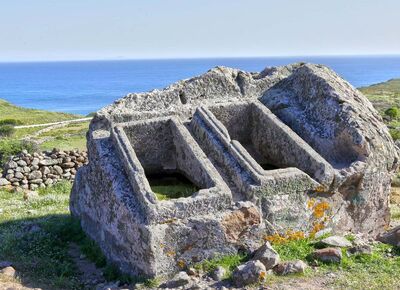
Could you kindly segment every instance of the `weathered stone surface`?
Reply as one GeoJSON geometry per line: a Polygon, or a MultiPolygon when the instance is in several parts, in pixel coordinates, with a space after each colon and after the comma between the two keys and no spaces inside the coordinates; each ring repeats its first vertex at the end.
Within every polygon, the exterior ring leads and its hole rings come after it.
{"type": "Polygon", "coordinates": [[[267,270],[269,270],[275,267],[280,261],[280,257],[278,253],[273,249],[269,242],[266,242],[255,252],[254,257],[255,260],[258,260],[263,263],[267,270]]]}
{"type": "Polygon", "coordinates": [[[348,256],[355,255],[364,254],[368,255],[372,253],[372,249],[371,246],[367,245],[359,245],[352,247],[347,250],[347,254],[348,256]]]}
{"type": "Polygon", "coordinates": [[[5,178],[0,178],[0,186],[5,186],[10,184],[10,182],[5,178]]]}
{"type": "Polygon", "coordinates": [[[314,258],[323,262],[332,263],[340,263],[342,258],[342,252],[340,248],[325,248],[323,249],[315,250],[312,255],[314,258]]]}
{"type": "Polygon", "coordinates": [[[223,280],[226,274],[226,269],[221,266],[219,266],[213,271],[211,276],[214,280],[219,281],[223,280]]]}
{"type": "Polygon", "coordinates": [[[188,274],[186,272],[182,271],[178,273],[173,277],[173,278],[166,283],[166,286],[169,288],[176,288],[184,286],[190,283],[190,278],[188,274]]]}
{"type": "Polygon", "coordinates": [[[400,247],[400,226],[397,227],[387,232],[383,233],[379,236],[378,235],[378,240],[384,243],[392,245],[398,247],[400,247]]]}
{"type": "MultiPolygon", "coordinates": [[[[251,229],[266,226],[266,232],[283,232],[289,229],[310,232],[317,223],[335,232],[354,231],[374,235],[380,232],[389,222],[388,200],[391,175],[398,166],[397,150],[380,116],[365,97],[331,70],[323,66],[308,64],[296,64],[283,67],[268,68],[258,74],[222,67],[213,69],[201,76],[176,83],[163,90],[128,95],[96,113],[87,136],[89,164],[77,170],[71,198],[71,213],[80,218],[83,229],[98,243],[108,258],[126,272],[136,275],[152,276],[178,271],[177,263],[188,263],[221,254],[235,252],[240,246],[240,241],[251,229]],[[151,189],[146,175],[150,173],[161,174],[166,171],[183,173],[202,190],[187,198],[159,201],[151,189]]],[[[59,159],[68,161],[75,154],[66,154],[59,159]]]]}
{"type": "Polygon", "coordinates": [[[243,229],[251,226],[260,224],[261,220],[261,216],[257,208],[253,205],[248,207],[246,206],[232,212],[224,217],[222,224],[225,228],[226,233],[228,238],[233,241],[237,241],[243,233],[243,229]]]}
{"type": "Polygon", "coordinates": [[[10,266],[8,266],[2,269],[0,269],[0,274],[4,275],[8,277],[15,278],[16,276],[16,272],[14,268],[10,266]]]}
{"type": "Polygon", "coordinates": [[[273,270],[276,274],[281,275],[286,275],[300,273],[304,273],[305,269],[307,268],[307,264],[304,262],[300,260],[295,260],[297,261],[288,261],[280,263],[276,266],[275,266],[273,270]]]}
{"type": "Polygon", "coordinates": [[[238,287],[243,287],[250,284],[253,284],[264,281],[266,277],[266,271],[265,267],[260,261],[256,260],[254,261],[248,261],[248,262],[237,267],[234,271],[232,275],[232,277],[233,281],[237,288],[238,287]]]}
{"type": "Polygon", "coordinates": [[[352,245],[352,243],[345,238],[340,236],[331,236],[321,240],[321,243],[327,245],[327,246],[338,247],[351,247],[352,245]]]}

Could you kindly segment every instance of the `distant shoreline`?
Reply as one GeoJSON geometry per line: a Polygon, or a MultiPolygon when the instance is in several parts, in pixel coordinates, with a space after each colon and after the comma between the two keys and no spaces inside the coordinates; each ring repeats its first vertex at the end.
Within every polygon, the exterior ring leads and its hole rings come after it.
{"type": "Polygon", "coordinates": [[[388,55],[376,56],[349,56],[281,57],[215,58],[144,60],[111,60],[91,61],[8,63],[0,63],[0,98],[22,107],[39,109],[54,112],[63,112],[84,115],[97,111],[130,93],[150,91],[154,89],[162,89],[180,80],[190,78],[201,74],[216,66],[225,66],[239,69],[250,72],[258,72],[268,67],[285,65],[298,62],[307,62],[324,64],[331,68],[356,87],[362,87],[400,77],[400,56],[392,57],[388,55]]]}

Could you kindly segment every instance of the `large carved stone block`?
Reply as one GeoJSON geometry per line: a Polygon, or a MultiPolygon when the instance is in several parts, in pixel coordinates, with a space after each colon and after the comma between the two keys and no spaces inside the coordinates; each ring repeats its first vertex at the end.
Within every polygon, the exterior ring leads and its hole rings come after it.
{"type": "Polygon", "coordinates": [[[88,135],[89,164],[78,171],[71,196],[71,213],[81,220],[82,227],[100,246],[106,256],[126,273],[150,277],[173,272],[189,264],[220,254],[233,254],[249,239],[261,239],[264,234],[291,231],[301,231],[307,234],[327,228],[337,232],[345,231],[362,232],[374,235],[382,231],[389,218],[388,203],[391,175],[398,165],[398,152],[379,115],[363,95],[326,67],[308,64],[295,64],[289,66],[266,69],[260,73],[249,73],[234,69],[218,67],[201,76],[174,84],[164,90],[138,94],[130,94],[98,112],[91,123],[88,135]],[[198,189],[189,196],[164,200],[158,199],[149,182],[153,174],[172,174],[184,175],[198,189]]]}

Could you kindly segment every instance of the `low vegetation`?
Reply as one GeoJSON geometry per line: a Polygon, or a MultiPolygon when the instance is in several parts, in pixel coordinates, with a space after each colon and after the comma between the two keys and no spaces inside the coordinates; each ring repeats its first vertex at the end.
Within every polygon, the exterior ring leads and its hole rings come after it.
{"type": "Polygon", "coordinates": [[[400,124],[399,120],[400,116],[400,79],[393,79],[386,82],[381,83],[373,85],[366,87],[359,88],[367,97],[372,103],[376,109],[380,112],[383,117],[385,122],[388,126],[391,134],[394,140],[400,139],[400,124]]]}
{"type": "MultiPolygon", "coordinates": [[[[400,277],[398,274],[400,270],[400,249],[379,243],[374,246],[372,254],[361,254],[348,256],[345,249],[343,249],[343,258],[340,264],[332,263],[323,263],[313,259],[311,253],[315,250],[319,248],[318,240],[323,238],[315,239],[305,238],[304,239],[294,240],[276,244],[272,244],[274,248],[279,254],[282,261],[288,261],[301,260],[305,261],[315,269],[308,268],[303,275],[297,274],[286,276],[278,276],[274,274],[268,275],[266,280],[265,285],[279,288],[279,285],[292,282],[301,277],[303,281],[319,280],[324,282],[326,287],[330,289],[397,289],[400,282],[400,277]],[[325,278],[328,274],[335,277],[335,279],[325,280],[325,278]]],[[[247,256],[236,255],[231,256],[225,256],[202,262],[194,267],[210,273],[219,266],[224,267],[227,271],[226,279],[231,279],[232,270],[239,264],[247,260],[247,256]]]]}
{"type": "Polygon", "coordinates": [[[8,152],[14,152],[16,148],[26,148],[28,143],[33,144],[37,144],[37,149],[44,150],[50,150],[56,147],[63,150],[79,149],[81,150],[86,148],[86,133],[88,130],[89,122],[72,123],[61,126],[47,126],[24,128],[17,128],[15,126],[51,123],[81,118],[84,116],[70,114],[29,109],[22,108],[11,104],[3,100],[0,100],[0,159],[4,159],[8,152]]]}
{"type": "Polygon", "coordinates": [[[10,157],[8,156],[14,155],[24,150],[31,152],[37,149],[34,143],[28,141],[9,138],[2,138],[4,139],[0,139],[0,167],[2,166],[5,161],[10,157]]]}
{"type": "Polygon", "coordinates": [[[79,115],[55,112],[51,112],[42,110],[29,109],[16,106],[4,100],[0,100],[0,124],[6,120],[12,120],[16,123],[13,125],[28,125],[44,123],[49,123],[68,120],[79,118],[83,117],[79,115]]]}
{"type": "Polygon", "coordinates": [[[75,263],[69,254],[71,243],[77,244],[84,255],[104,271],[105,279],[112,280],[129,281],[130,277],[121,275],[113,265],[108,264],[104,256],[97,245],[84,234],[77,220],[71,217],[69,210],[69,196],[72,185],[68,182],[60,182],[49,188],[40,189],[37,197],[26,199],[23,194],[0,189],[0,261],[12,261],[14,266],[18,270],[19,278],[22,284],[27,285],[31,284],[44,289],[84,289],[79,277],[79,273],[75,263]]]}

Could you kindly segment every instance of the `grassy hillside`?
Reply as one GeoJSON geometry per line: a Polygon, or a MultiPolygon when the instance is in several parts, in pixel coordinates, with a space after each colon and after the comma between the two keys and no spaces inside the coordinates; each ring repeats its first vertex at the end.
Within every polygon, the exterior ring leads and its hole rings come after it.
{"type": "Polygon", "coordinates": [[[14,154],[23,149],[29,149],[36,148],[42,150],[46,150],[54,148],[58,148],[63,150],[78,149],[86,149],[86,134],[89,125],[89,121],[52,126],[45,126],[30,128],[15,128],[15,126],[22,125],[28,125],[52,123],[82,118],[84,116],[78,115],[40,110],[22,108],[14,105],[4,100],[0,100],[0,165],[10,155],[14,154]]]}
{"type": "Polygon", "coordinates": [[[400,79],[393,79],[386,82],[376,84],[366,87],[359,88],[366,96],[372,103],[376,109],[380,112],[394,140],[400,139],[400,79]]]}
{"type": "Polygon", "coordinates": [[[393,79],[386,82],[375,84],[367,87],[363,87],[359,88],[368,98],[373,104],[376,109],[382,113],[389,108],[395,106],[400,108],[400,79],[393,79]]]}
{"type": "Polygon", "coordinates": [[[27,125],[45,123],[49,123],[53,122],[69,120],[73,119],[82,118],[82,115],[66,114],[68,113],[51,112],[42,110],[28,109],[16,106],[4,100],[0,100],[0,121],[2,120],[13,119],[19,121],[20,124],[27,125]]]}

